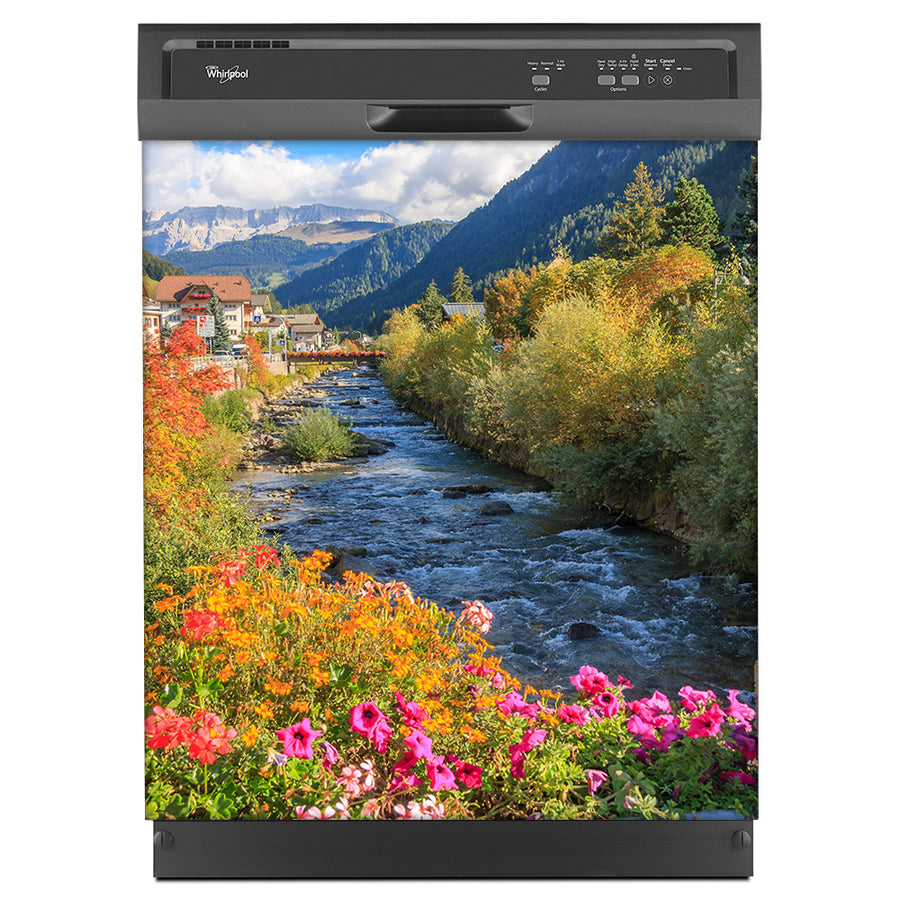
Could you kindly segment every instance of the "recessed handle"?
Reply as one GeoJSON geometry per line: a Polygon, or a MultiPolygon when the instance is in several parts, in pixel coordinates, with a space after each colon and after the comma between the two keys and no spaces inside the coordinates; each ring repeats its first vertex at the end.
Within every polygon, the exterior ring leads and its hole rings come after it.
{"type": "Polygon", "coordinates": [[[481,133],[526,132],[533,122],[533,106],[529,105],[389,105],[367,105],[366,120],[369,128],[376,132],[417,133],[481,133]]]}

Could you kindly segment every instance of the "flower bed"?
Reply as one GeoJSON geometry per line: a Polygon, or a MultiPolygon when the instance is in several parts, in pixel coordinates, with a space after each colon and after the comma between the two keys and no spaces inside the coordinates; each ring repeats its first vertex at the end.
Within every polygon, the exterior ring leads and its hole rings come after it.
{"type": "Polygon", "coordinates": [[[502,668],[483,636],[490,628],[491,612],[477,601],[464,604],[458,617],[416,597],[401,582],[379,584],[366,575],[349,575],[338,585],[325,584],[320,576],[330,557],[318,551],[304,560],[282,560],[274,548],[258,546],[218,565],[191,568],[194,584],[182,597],[163,584],[146,631],[147,816],[151,818],[353,818],[418,819],[679,817],[688,812],[729,809],[752,816],[756,809],[756,741],[752,731],[754,712],[731,691],[726,699],[685,686],[676,701],[661,694],[629,701],[630,682],[620,675],[614,682],[587,665],[571,678],[576,695],[571,698],[521,685],[502,668]]]}

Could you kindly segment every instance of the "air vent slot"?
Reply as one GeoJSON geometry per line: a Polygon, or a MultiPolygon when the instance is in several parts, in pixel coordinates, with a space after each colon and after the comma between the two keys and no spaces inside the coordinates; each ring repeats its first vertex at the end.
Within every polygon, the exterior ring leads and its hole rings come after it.
{"type": "Polygon", "coordinates": [[[248,40],[234,40],[234,49],[245,48],[251,48],[252,42],[248,40]]]}
{"type": "Polygon", "coordinates": [[[214,42],[217,49],[228,49],[232,48],[233,44],[232,40],[218,40],[214,42]]]}
{"type": "Polygon", "coordinates": [[[214,41],[210,40],[198,40],[196,43],[196,47],[199,49],[212,48],[214,47],[214,41]]]}
{"type": "Polygon", "coordinates": [[[272,40],[272,47],[275,48],[285,49],[290,47],[289,41],[285,40],[272,40]]]}
{"type": "Polygon", "coordinates": [[[252,42],[253,48],[268,48],[271,46],[271,42],[268,40],[255,40],[252,42]]]}

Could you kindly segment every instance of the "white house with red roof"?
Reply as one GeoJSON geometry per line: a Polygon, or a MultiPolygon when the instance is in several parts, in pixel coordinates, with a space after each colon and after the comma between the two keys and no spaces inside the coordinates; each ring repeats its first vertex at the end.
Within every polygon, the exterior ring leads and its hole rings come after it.
{"type": "Polygon", "coordinates": [[[183,276],[167,275],[159,282],[156,292],[156,304],[160,307],[162,323],[174,329],[183,322],[208,313],[209,303],[214,294],[219,301],[231,338],[236,341],[241,334],[249,330],[252,324],[252,293],[249,281],[244,276],[183,276]]]}

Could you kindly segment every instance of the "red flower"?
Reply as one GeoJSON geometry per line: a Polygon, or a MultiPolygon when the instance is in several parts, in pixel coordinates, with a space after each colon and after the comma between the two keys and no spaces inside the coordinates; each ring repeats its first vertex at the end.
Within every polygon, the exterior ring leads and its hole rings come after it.
{"type": "Polygon", "coordinates": [[[480,788],[482,784],[482,775],[483,769],[480,767],[468,762],[462,762],[455,768],[455,774],[458,781],[465,786],[469,788],[480,788]]]}
{"type": "Polygon", "coordinates": [[[186,611],[183,616],[185,624],[180,630],[180,634],[184,636],[188,636],[195,640],[199,640],[206,634],[211,633],[217,628],[219,624],[217,616],[213,613],[201,610],[202,611],[186,611]]]}
{"type": "Polygon", "coordinates": [[[698,715],[691,719],[686,734],[690,737],[694,738],[714,735],[719,732],[721,725],[725,718],[725,714],[720,708],[717,703],[712,703],[710,707],[698,715]]]}

